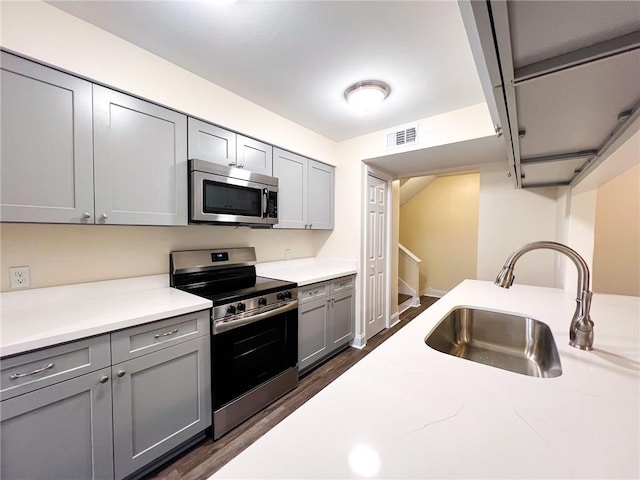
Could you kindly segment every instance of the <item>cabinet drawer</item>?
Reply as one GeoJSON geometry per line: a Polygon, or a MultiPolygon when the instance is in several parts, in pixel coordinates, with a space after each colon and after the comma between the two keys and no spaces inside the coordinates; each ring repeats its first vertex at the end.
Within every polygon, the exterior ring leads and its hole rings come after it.
{"type": "Polygon", "coordinates": [[[3,359],[0,374],[0,399],[4,400],[10,398],[109,366],[111,362],[109,343],[109,334],[44,349],[37,351],[3,359]]]}
{"type": "Polygon", "coordinates": [[[333,281],[333,292],[337,292],[354,287],[354,276],[345,277],[339,278],[333,281]]]}
{"type": "Polygon", "coordinates": [[[330,283],[318,283],[310,285],[300,288],[298,298],[299,303],[303,303],[308,301],[315,300],[321,298],[327,297],[329,293],[329,289],[330,283]]]}
{"type": "Polygon", "coordinates": [[[209,309],[189,314],[171,318],[111,333],[111,345],[114,364],[165,348],[168,346],[184,342],[210,333],[210,316],[209,309]]]}

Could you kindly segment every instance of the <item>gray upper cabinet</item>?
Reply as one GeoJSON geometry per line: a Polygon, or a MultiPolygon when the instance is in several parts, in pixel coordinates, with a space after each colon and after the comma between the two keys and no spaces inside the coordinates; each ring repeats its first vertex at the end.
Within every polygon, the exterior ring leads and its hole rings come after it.
{"type": "Polygon", "coordinates": [[[264,143],[241,135],[237,135],[237,155],[236,166],[258,173],[270,176],[273,174],[273,146],[264,143]]]}
{"type": "Polygon", "coordinates": [[[189,158],[203,160],[231,167],[241,168],[269,176],[273,175],[273,146],[235,133],[206,122],[189,117],[188,122],[188,144],[189,158]]]}
{"type": "Polygon", "coordinates": [[[187,225],[187,149],[186,116],[173,111],[103,87],[5,52],[1,52],[1,150],[0,221],[13,222],[80,223],[159,225],[187,225]]]}
{"type": "Polygon", "coordinates": [[[94,132],[95,198],[96,223],[152,225],[187,225],[187,163],[186,116],[174,111],[94,84],[93,91],[94,132]]]}
{"type": "Polygon", "coordinates": [[[310,228],[317,229],[327,229],[329,230],[334,228],[334,196],[335,188],[334,184],[335,172],[334,167],[318,162],[310,160],[308,171],[308,221],[310,228]]]}
{"type": "Polygon", "coordinates": [[[188,155],[190,159],[198,159],[228,166],[235,166],[236,160],[236,135],[235,133],[205,122],[189,117],[188,120],[188,155]]]}
{"type": "Polygon", "coordinates": [[[273,227],[278,228],[283,228],[302,229],[307,228],[307,185],[308,159],[296,154],[275,148],[274,153],[273,175],[279,179],[278,194],[278,223],[273,227]]]}
{"type": "Polygon", "coordinates": [[[0,114],[1,142],[0,168],[2,172],[0,188],[0,220],[10,222],[80,223],[93,220],[85,218],[93,213],[93,167],[91,83],[1,51],[1,78],[0,82],[1,102],[0,114]]]}
{"type": "Polygon", "coordinates": [[[274,148],[273,173],[279,180],[278,214],[279,220],[274,228],[307,229],[333,229],[334,223],[335,168],[330,166],[284,150],[274,148]]]}

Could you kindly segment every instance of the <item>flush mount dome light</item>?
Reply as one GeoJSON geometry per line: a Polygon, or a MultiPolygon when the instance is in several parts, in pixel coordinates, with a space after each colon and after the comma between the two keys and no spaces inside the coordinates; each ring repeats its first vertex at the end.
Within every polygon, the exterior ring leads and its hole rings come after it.
{"type": "Polygon", "coordinates": [[[349,104],[362,111],[368,111],[379,104],[388,97],[390,90],[389,85],[381,81],[373,80],[359,81],[347,88],[344,94],[345,98],[349,104]]]}

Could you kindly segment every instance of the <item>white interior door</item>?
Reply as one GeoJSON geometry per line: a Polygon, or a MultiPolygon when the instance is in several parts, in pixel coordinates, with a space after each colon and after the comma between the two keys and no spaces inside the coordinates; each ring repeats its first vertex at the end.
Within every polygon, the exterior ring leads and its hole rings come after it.
{"type": "Polygon", "coordinates": [[[386,286],[387,282],[386,259],[386,242],[387,236],[386,231],[387,221],[386,216],[387,182],[368,174],[367,179],[367,243],[366,247],[367,263],[366,267],[367,283],[366,314],[366,339],[371,338],[386,327],[385,313],[387,309],[386,286]]]}

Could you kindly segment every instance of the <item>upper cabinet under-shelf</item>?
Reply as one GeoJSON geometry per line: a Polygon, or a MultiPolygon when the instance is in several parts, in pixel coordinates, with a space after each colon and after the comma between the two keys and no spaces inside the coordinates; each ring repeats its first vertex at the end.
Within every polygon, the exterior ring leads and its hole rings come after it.
{"type": "Polygon", "coordinates": [[[460,8],[493,119],[508,143],[509,169],[517,188],[576,185],[621,144],[640,128],[640,13],[637,2],[595,1],[591,2],[481,1],[458,0],[460,8]]]}

